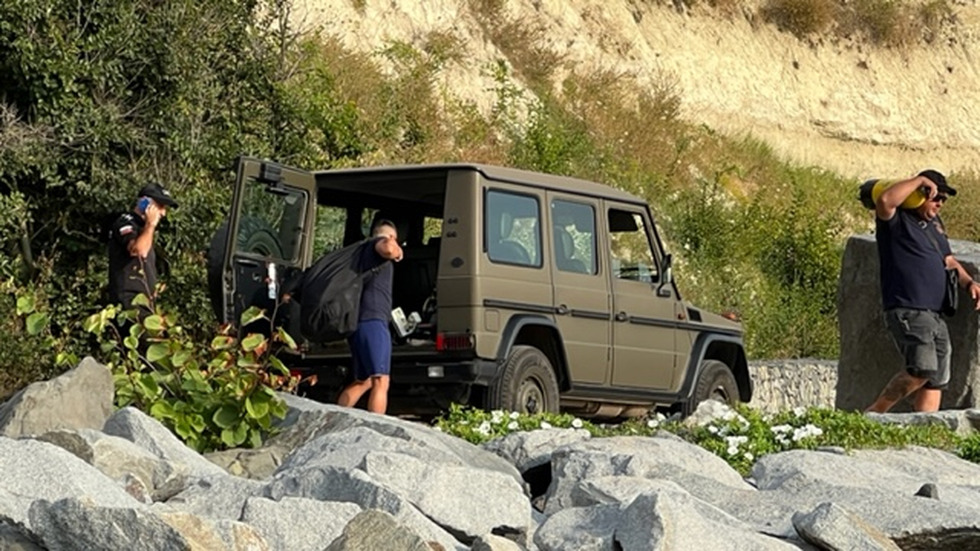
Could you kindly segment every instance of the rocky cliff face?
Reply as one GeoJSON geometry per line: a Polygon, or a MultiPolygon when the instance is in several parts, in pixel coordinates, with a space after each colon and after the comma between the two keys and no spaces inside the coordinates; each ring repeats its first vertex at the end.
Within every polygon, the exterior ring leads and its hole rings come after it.
{"type": "Polygon", "coordinates": [[[980,11],[974,0],[954,6],[958,23],[942,31],[942,37],[931,44],[898,49],[885,49],[847,42],[809,44],[758,20],[755,2],[744,3],[741,13],[727,15],[708,9],[678,10],[674,3],[637,0],[503,0],[499,2],[444,0],[297,0],[292,19],[303,29],[320,28],[355,51],[374,52],[393,41],[421,45],[434,33],[453,36],[461,44],[462,55],[443,69],[441,85],[452,94],[486,108],[491,104],[493,80],[486,70],[490,62],[507,56],[494,44],[480,20],[480,6],[502,5],[501,18],[535,30],[539,42],[561,58],[564,66],[586,71],[601,68],[628,75],[646,87],[669,77],[677,84],[686,118],[734,135],[747,133],[766,140],[779,153],[798,162],[830,168],[848,176],[903,175],[929,165],[947,172],[974,168],[980,158],[980,103],[974,101],[980,78],[980,39],[975,31],[980,11]]]}

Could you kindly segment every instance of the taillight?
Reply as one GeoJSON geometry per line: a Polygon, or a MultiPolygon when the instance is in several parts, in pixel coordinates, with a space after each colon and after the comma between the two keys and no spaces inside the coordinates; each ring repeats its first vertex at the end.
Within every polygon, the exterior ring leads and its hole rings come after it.
{"type": "Polygon", "coordinates": [[[436,351],[448,351],[469,350],[475,348],[475,339],[473,335],[468,333],[437,333],[435,341],[436,351]]]}

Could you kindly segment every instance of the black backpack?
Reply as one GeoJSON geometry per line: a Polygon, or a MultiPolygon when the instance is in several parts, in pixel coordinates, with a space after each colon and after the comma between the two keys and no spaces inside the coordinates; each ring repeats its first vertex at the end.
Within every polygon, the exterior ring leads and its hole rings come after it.
{"type": "Polygon", "coordinates": [[[369,246],[374,240],[358,242],[326,254],[303,273],[299,286],[300,312],[300,331],[307,340],[320,343],[341,340],[353,333],[357,327],[363,282],[367,274],[377,272],[380,267],[362,273],[358,269],[358,262],[364,246],[369,246]]]}

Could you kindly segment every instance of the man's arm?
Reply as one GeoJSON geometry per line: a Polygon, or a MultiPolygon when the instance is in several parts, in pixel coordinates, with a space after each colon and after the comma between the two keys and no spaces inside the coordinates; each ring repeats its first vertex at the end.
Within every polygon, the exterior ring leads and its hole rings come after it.
{"type": "Polygon", "coordinates": [[[142,259],[146,258],[152,249],[155,229],[161,218],[164,212],[153,202],[147,208],[145,214],[146,217],[143,229],[139,236],[129,242],[128,249],[131,256],[137,256],[142,259]]]}
{"type": "Polygon", "coordinates": [[[901,181],[892,185],[881,194],[876,202],[876,211],[877,217],[883,220],[889,220],[893,218],[897,209],[914,191],[923,186],[927,187],[929,191],[927,198],[932,198],[938,191],[935,183],[923,176],[916,176],[916,177],[901,181]]]}
{"type": "Polygon", "coordinates": [[[953,255],[947,255],[945,258],[945,264],[948,269],[957,269],[959,283],[963,288],[968,290],[975,305],[975,310],[980,310],[980,284],[975,281],[965,269],[962,264],[957,261],[953,255]]]}
{"type": "Polygon", "coordinates": [[[403,252],[400,246],[395,239],[389,236],[376,240],[375,247],[375,251],[383,258],[387,260],[392,260],[396,262],[402,260],[403,252]]]}

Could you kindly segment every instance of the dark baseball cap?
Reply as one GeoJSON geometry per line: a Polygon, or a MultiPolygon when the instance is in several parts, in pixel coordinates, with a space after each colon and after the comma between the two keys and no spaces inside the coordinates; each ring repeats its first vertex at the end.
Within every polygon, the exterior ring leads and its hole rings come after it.
{"type": "Polygon", "coordinates": [[[939,192],[945,193],[949,196],[956,196],[956,190],[949,185],[944,175],[936,170],[928,169],[919,173],[918,176],[922,176],[927,178],[937,186],[939,192]]]}
{"type": "Polygon", "coordinates": [[[161,184],[154,182],[149,182],[139,191],[139,197],[149,197],[153,199],[161,205],[175,208],[179,206],[177,203],[172,197],[169,191],[164,188],[161,184]]]}

